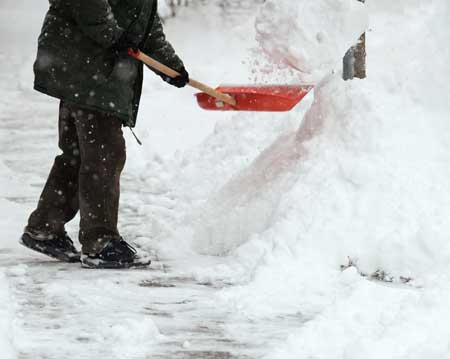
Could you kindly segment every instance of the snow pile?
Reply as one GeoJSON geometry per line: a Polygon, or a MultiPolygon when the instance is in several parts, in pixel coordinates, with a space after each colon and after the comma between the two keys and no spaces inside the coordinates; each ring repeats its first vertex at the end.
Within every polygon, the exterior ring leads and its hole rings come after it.
{"type": "MultiPolygon", "coordinates": [[[[375,357],[380,354],[385,357],[403,356],[408,358],[445,357],[450,346],[450,329],[445,320],[436,320],[448,316],[447,302],[450,298],[448,269],[450,261],[449,224],[450,185],[446,179],[449,175],[450,145],[438,146],[431,144],[445,140],[445,133],[437,136],[434,128],[429,128],[431,118],[416,107],[401,114],[395,101],[381,109],[371,103],[378,86],[363,81],[345,82],[335,76],[321,83],[316,92],[316,101],[295,136],[284,137],[286,153],[274,157],[284,160],[291,153],[290,162],[271,184],[262,188],[257,183],[250,193],[245,186],[239,198],[251,198],[246,207],[229,207],[229,214],[222,219],[223,226],[238,227],[250,240],[233,253],[244,263],[255,263],[255,256],[259,256],[250,284],[224,291],[221,296],[222,300],[239,314],[254,319],[298,315],[300,330],[284,345],[267,358],[322,358],[375,357]],[[346,264],[348,256],[357,259],[358,267],[367,274],[382,269],[395,276],[415,277],[414,287],[384,287],[361,278],[352,268],[341,274],[339,265],[346,264]],[[263,230],[257,232],[247,224],[247,219],[258,214],[254,209],[268,198],[279,197],[272,205],[270,215],[251,219],[254,223],[260,219],[263,230]],[[333,338],[325,346],[322,337],[333,338]],[[412,125],[416,130],[404,133],[412,125]],[[420,141],[429,146],[417,146],[420,141]]],[[[255,165],[246,171],[252,175],[239,178],[239,184],[263,172],[255,165]]],[[[221,241],[219,229],[211,241],[221,241]]],[[[437,124],[446,119],[437,117],[432,120],[437,124]]],[[[273,169],[271,165],[266,167],[266,173],[273,169]]]]}
{"type": "Polygon", "coordinates": [[[12,341],[11,326],[11,315],[12,311],[10,306],[11,300],[8,282],[6,277],[4,273],[0,271],[0,335],[0,350],[2,354],[3,359],[16,359],[16,353],[13,347],[12,341]]]}
{"type": "MultiPolygon", "coordinates": [[[[435,90],[417,71],[417,57],[411,56],[423,42],[406,50],[403,46],[388,56],[385,50],[427,35],[422,26],[401,39],[391,39],[388,32],[399,29],[407,20],[402,11],[386,23],[386,15],[380,16],[378,7],[372,6],[374,31],[368,43],[371,57],[380,60],[369,67],[369,72],[387,74],[379,80],[344,82],[337,75],[328,77],[316,88],[315,103],[305,118],[299,132],[294,130],[296,116],[301,120],[303,107],[283,116],[286,122],[283,127],[274,115],[256,114],[238,114],[229,122],[223,122],[201,147],[187,154],[183,160],[178,187],[200,201],[201,213],[196,212],[186,220],[187,224],[195,223],[194,240],[196,249],[211,254],[223,254],[235,249],[255,235],[273,227],[279,220],[280,201],[292,198],[289,209],[300,207],[293,215],[293,226],[288,229],[294,233],[311,233],[311,240],[329,230],[331,243],[324,244],[331,254],[340,253],[334,260],[335,264],[349,255],[367,254],[368,271],[382,265],[389,270],[398,270],[404,274],[414,270],[425,270],[434,259],[445,266],[447,257],[438,252],[446,246],[445,231],[427,225],[439,218],[444,226],[447,213],[438,209],[447,207],[447,185],[448,167],[444,159],[449,155],[445,135],[448,129],[444,114],[434,105],[439,97],[423,97],[419,104],[414,96],[417,89],[442,93],[441,107],[449,104],[445,101],[449,93],[442,86],[435,90]],[[409,238],[416,238],[416,248],[407,259],[397,256],[400,252],[410,245],[409,238]],[[436,237],[441,245],[430,245],[428,261],[422,253],[428,236],[436,237]],[[437,217],[431,217],[430,208],[435,208],[437,217]],[[404,233],[397,235],[399,225],[404,233]],[[429,198],[437,198],[431,204],[429,198]],[[346,240],[349,246],[342,248],[346,240]],[[391,81],[383,80],[390,75],[391,81]]],[[[421,12],[414,14],[419,25],[443,21],[445,12],[436,6],[446,4],[442,1],[428,8],[430,15],[424,19],[421,12]]],[[[449,36],[446,31],[432,42],[428,41],[426,46],[436,53],[442,37],[449,36]]],[[[439,80],[442,69],[427,66],[428,78],[439,80]]],[[[405,7],[411,11],[418,8],[405,3],[405,7]]]]}
{"type": "Polygon", "coordinates": [[[368,19],[365,6],[356,0],[318,0],[314,1],[304,0],[269,0],[262,8],[256,23],[257,39],[265,51],[274,61],[283,63],[300,71],[312,75],[312,80],[319,80],[332,69],[341,69],[343,56],[350,47],[355,44],[358,38],[367,29],[368,19]]]}
{"type": "MultiPolygon", "coordinates": [[[[238,114],[232,122],[222,126],[199,148],[186,156],[179,180],[180,188],[194,188],[190,203],[201,207],[200,212],[189,210],[185,225],[194,225],[191,234],[195,248],[203,253],[216,254],[230,253],[235,262],[226,269],[222,266],[211,272],[234,276],[230,281],[248,280],[248,284],[224,290],[218,298],[239,316],[255,319],[297,316],[299,329],[285,344],[269,354],[267,358],[352,358],[367,357],[448,358],[450,351],[450,328],[444,319],[448,317],[450,254],[450,186],[449,99],[450,89],[449,73],[444,66],[450,62],[449,50],[445,47],[450,34],[446,21],[450,15],[449,7],[445,0],[411,2],[402,0],[388,12],[382,3],[369,3],[372,31],[368,33],[369,79],[345,82],[336,74],[325,77],[316,88],[314,102],[297,131],[288,125],[282,128],[274,124],[275,130],[256,121],[265,118],[259,114],[238,114]],[[362,272],[371,273],[381,269],[394,276],[415,278],[412,284],[385,286],[362,279],[352,267],[341,274],[340,266],[346,264],[348,256],[355,260],[362,272]],[[418,55],[424,48],[437,60],[427,63],[418,55]],[[243,145],[243,141],[259,145],[252,149],[243,145]],[[408,25],[410,32],[400,31],[408,25]],[[323,337],[332,338],[324,344],[323,337]]],[[[290,46],[276,46],[275,40],[268,40],[266,49],[277,61],[281,59],[304,71],[303,61],[308,61],[308,70],[320,76],[335,66],[345,51],[345,41],[331,40],[344,47],[309,58],[316,48],[305,45],[307,52],[295,51],[296,47],[310,42],[296,22],[289,25],[290,46]]],[[[296,19],[299,13],[269,2],[276,17],[296,19]]],[[[273,28],[259,28],[260,37],[283,31],[283,21],[273,28]]],[[[323,24],[323,12],[302,12],[313,23],[323,24]]],[[[285,117],[289,124],[294,124],[293,116],[302,116],[302,109],[285,117]]],[[[176,237],[186,239],[188,232],[182,232],[176,237]]],[[[339,15],[341,8],[336,4],[334,15],[339,15]]],[[[347,39],[358,36],[362,27],[347,39]]]]}

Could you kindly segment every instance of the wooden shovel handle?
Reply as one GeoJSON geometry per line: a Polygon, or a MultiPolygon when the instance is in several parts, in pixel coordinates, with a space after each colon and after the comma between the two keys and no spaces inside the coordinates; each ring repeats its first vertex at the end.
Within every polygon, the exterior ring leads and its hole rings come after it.
{"type": "MultiPolygon", "coordinates": [[[[161,63],[152,58],[141,51],[135,52],[131,49],[129,51],[130,55],[138,59],[147,65],[156,70],[168,76],[173,78],[179,76],[180,73],[161,63]]],[[[236,107],[236,100],[231,96],[224,93],[218,91],[208,86],[193,79],[189,79],[189,86],[197,89],[223,102],[236,107]]]]}

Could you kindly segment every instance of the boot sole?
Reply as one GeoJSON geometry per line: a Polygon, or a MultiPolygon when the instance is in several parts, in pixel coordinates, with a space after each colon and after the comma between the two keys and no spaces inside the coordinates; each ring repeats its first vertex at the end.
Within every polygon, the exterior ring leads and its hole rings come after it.
{"type": "Polygon", "coordinates": [[[99,259],[91,259],[87,257],[82,256],[81,260],[81,264],[83,268],[90,269],[133,269],[146,268],[151,265],[151,260],[128,262],[121,262],[103,261],[99,259]]]}
{"type": "Polygon", "coordinates": [[[40,246],[38,241],[34,240],[30,237],[25,234],[19,239],[19,243],[23,246],[34,251],[60,261],[68,263],[80,263],[80,254],[71,256],[64,252],[55,251],[51,251],[44,247],[40,246]]]}

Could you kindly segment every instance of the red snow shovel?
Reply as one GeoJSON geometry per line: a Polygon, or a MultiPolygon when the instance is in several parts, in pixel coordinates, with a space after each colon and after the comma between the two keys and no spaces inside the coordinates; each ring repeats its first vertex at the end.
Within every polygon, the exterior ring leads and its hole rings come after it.
{"type": "MultiPolygon", "coordinates": [[[[224,86],[214,89],[193,79],[190,79],[189,85],[203,92],[196,94],[198,103],[201,108],[208,110],[233,111],[255,111],[278,112],[289,111],[305,97],[313,87],[312,85],[274,86],[224,86]]],[[[177,77],[179,73],[163,64],[153,59],[140,51],[136,52],[130,49],[129,54],[154,69],[171,77],[177,77]]]]}

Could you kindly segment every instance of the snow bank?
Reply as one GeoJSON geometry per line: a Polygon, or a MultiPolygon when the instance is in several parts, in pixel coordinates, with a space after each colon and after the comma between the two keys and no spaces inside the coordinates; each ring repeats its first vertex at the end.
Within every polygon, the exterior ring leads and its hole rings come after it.
{"type": "MultiPolygon", "coordinates": [[[[444,319],[448,316],[450,257],[450,183],[449,102],[450,86],[448,66],[450,59],[447,43],[450,33],[446,20],[450,15],[449,4],[443,0],[409,2],[405,0],[386,10],[381,3],[369,3],[372,31],[368,33],[369,79],[345,82],[336,74],[325,77],[316,88],[314,102],[297,131],[287,127],[270,142],[269,127],[257,125],[247,114],[237,116],[233,121],[244,121],[255,128],[241,130],[266,139],[258,144],[266,149],[255,157],[253,151],[248,165],[233,163],[217,155],[230,154],[237,142],[239,147],[243,138],[236,136],[235,143],[219,140],[237,124],[227,124],[197,151],[208,155],[209,168],[221,168],[223,176],[214,183],[196,176],[197,171],[193,169],[191,182],[211,183],[209,195],[199,186],[203,212],[187,218],[196,218],[192,238],[197,251],[212,254],[230,253],[238,265],[245,267],[247,284],[222,291],[218,299],[237,315],[256,319],[292,315],[299,316],[299,329],[286,343],[266,356],[271,359],[302,358],[352,358],[369,357],[448,358],[450,351],[450,328],[444,319]],[[412,285],[385,286],[362,279],[352,268],[341,274],[340,266],[346,264],[348,256],[357,260],[360,270],[369,273],[381,269],[397,277],[403,276],[416,278],[412,285]],[[426,60],[419,55],[425,48],[437,60],[426,60]],[[408,25],[409,32],[400,31],[408,25]]],[[[266,50],[277,60],[283,60],[303,71],[308,70],[321,76],[340,60],[347,47],[316,56],[327,61],[319,63],[307,56],[316,48],[306,46],[308,51],[295,53],[295,47],[277,45],[278,31],[282,32],[284,22],[274,22],[278,27],[258,29],[266,50]],[[310,67],[301,67],[306,59],[310,67]]],[[[292,15],[284,6],[269,2],[262,15],[272,6],[272,18],[296,19],[300,11],[295,2],[278,2],[293,5],[292,15]]],[[[302,26],[291,22],[288,44],[310,44],[302,26]]],[[[323,13],[314,12],[310,23],[322,23],[323,13]]],[[[331,41],[344,45],[343,37],[331,41]]],[[[335,15],[341,13],[337,5],[335,15]]]]}
{"type": "Polygon", "coordinates": [[[334,69],[340,69],[342,65],[342,59],[347,50],[356,43],[359,37],[366,29],[368,25],[368,17],[364,5],[356,0],[319,0],[315,1],[303,0],[270,0],[263,6],[256,23],[257,39],[266,53],[276,62],[284,63],[302,72],[310,74],[315,81],[319,80],[327,73],[334,69]]]}
{"type": "Polygon", "coordinates": [[[0,273],[0,337],[0,350],[2,354],[2,359],[14,359],[17,357],[13,345],[12,341],[11,322],[11,299],[9,290],[9,286],[5,275],[1,270],[0,273]]]}
{"type": "MultiPolygon", "coordinates": [[[[446,158],[450,158],[450,145],[445,143],[446,132],[437,137],[428,115],[416,108],[400,113],[395,100],[381,108],[374,105],[372,98],[377,92],[377,86],[363,81],[345,82],[333,76],[324,81],[317,89],[315,102],[294,137],[283,138],[285,152],[281,155],[275,151],[268,155],[283,161],[270,163],[263,172],[259,167],[259,159],[239,177],[236,183],[243,184],[256,178],[272,179],[262,187],[259,182],[253,182],[253,186],[240,186],[241,193],[234,197],[249,199],[243,206],[229,206],[227,213],[222,216],[216,231],[210,230],[210,242],[222,242],[221,228],[230,227],[240,228],[241,236],[251,240],[235,252],[240,261],[254,262],[255,253],[263,257],[254,274],[251,284],[238,290],[231,290],[231,303],[239,303],[239,307],[248,315],[265,316],[268,312],[287,313],[298,310],[308,318],[323,310],[334,301],[340,265],[346,263],[346,256],[357,258],[359,267],[366,272],[373,272],[380,268],[395,275],[410,276],[422,280],[429,279],[433,286],[440,280],[431,278],[436,275],[443,281],[450,262],[449,225],[446,219],[449,215],[450,187],[446,179],[450,174],[446,158]],[[259,216],[255,208],[265,203],[264,198],[277,198],[266,209],[271,211],[270,216],[259,216]],[[275,168],[281,168],[276,178],[257,175],[267,173],[275,168]],[[261,222],[261,226],[257,232],[251,223],[261,222]],[[416,146],[419,142],[431,144],[428,146],[416,146]],[[411,125],[417,130],[405,132],[411,125]],[[283,166],[285,158],[289,158],[288,166],[283,166]]],[[[446,120],[437,116],[433,122],[438,123],[446,120]]]]}
{"type": "MultiPolygon", "coordinates": [[[[422,25],[435,21],[442,23],[446,13],[440,9],[445,3],[441,1],[428,6],[425,18],[419,6],[414,18],[420,26],[401,39],[389,39],[389,33],[411,21],[398,12],[394,21],[385,22],[386,16],[374,18],[379,20],[372,23],[374,36],[370,36],[371,56],[380,59],[370,70],[377,74],[383,72],[394,78],[387,82],[383,80],[344,82],[337,75],[328,77],[316,88],[315,101],[297,133],[288,126],[278,132],[263,124],[251,121],[251,117],[262,119],[261,115],[239,115],[204,143],[197,161],[204,161],[208,171],[197,187],[200,194],[208,199],[201,214],[195,213],[187,222],[196,223],[194,236],[196,247],[203,252],[214,254],[228,253],[254,236],[274,227],[286,214],[280,214],[281,206],[285,201],[292,214],[292,224],[279,230],[297,235],[308,236],[331,254],[335,266],[348,255],[366,256],[367,270],[376,270],[377,266],[402,273],[426,271],[431,262],[446,266],[448,254],[445,219],[448,213],[438,209],[448,207],[450,189],[447,184],[449,147],[446,139],[449,128],[442,107],[447,105],[448,85],[434,89],[416,68],[417,59],[409,54],[416,53],[423,42],[405,49],[404,45],[392,54],[386,54],[385,48],[406,43],[427,35],[422,25]],[[249,133],[263,137],[266,148],[249,166],[239,167],[230,161],[233,149],[250,152],[244,145],[249,133]],[[422,89],[422,93],[443,93],[439,107],[434,106],[439,98],[424,96],[418,101],[414,95],[416,89],[422,89]],[[232,130],[239,121],[255,128],[238,130],[245,135],[241,138],[232,130]],[[205,187],[214,189],[214,185],[221,190],[204,194],[205,187]],[[410,257],[405,258],[401,253],[409,248],[410,257]],[[435,246],[427,243],[429,237],[435,238],[435,246]],[[216,165],[222,172],[211,173],[216,165]],[[230,137],[235,141],[223,141],[230,137]]],[[[445,73],[442,69],[428,66],[426,70],[429,78],[437,79],[445,73]]],[[[427,42],[427,47],[436,50],[448,32],[444,31],[435,40],[427,42]]],[[[198,166],[188,172],[195,182],[200,180],[195,176],[198,166]]],[[[302,114],[294,112],[286,116],[286,121],[302,114]]],[[[379,10],[374,6],[373,13],[379,10]]]]}

